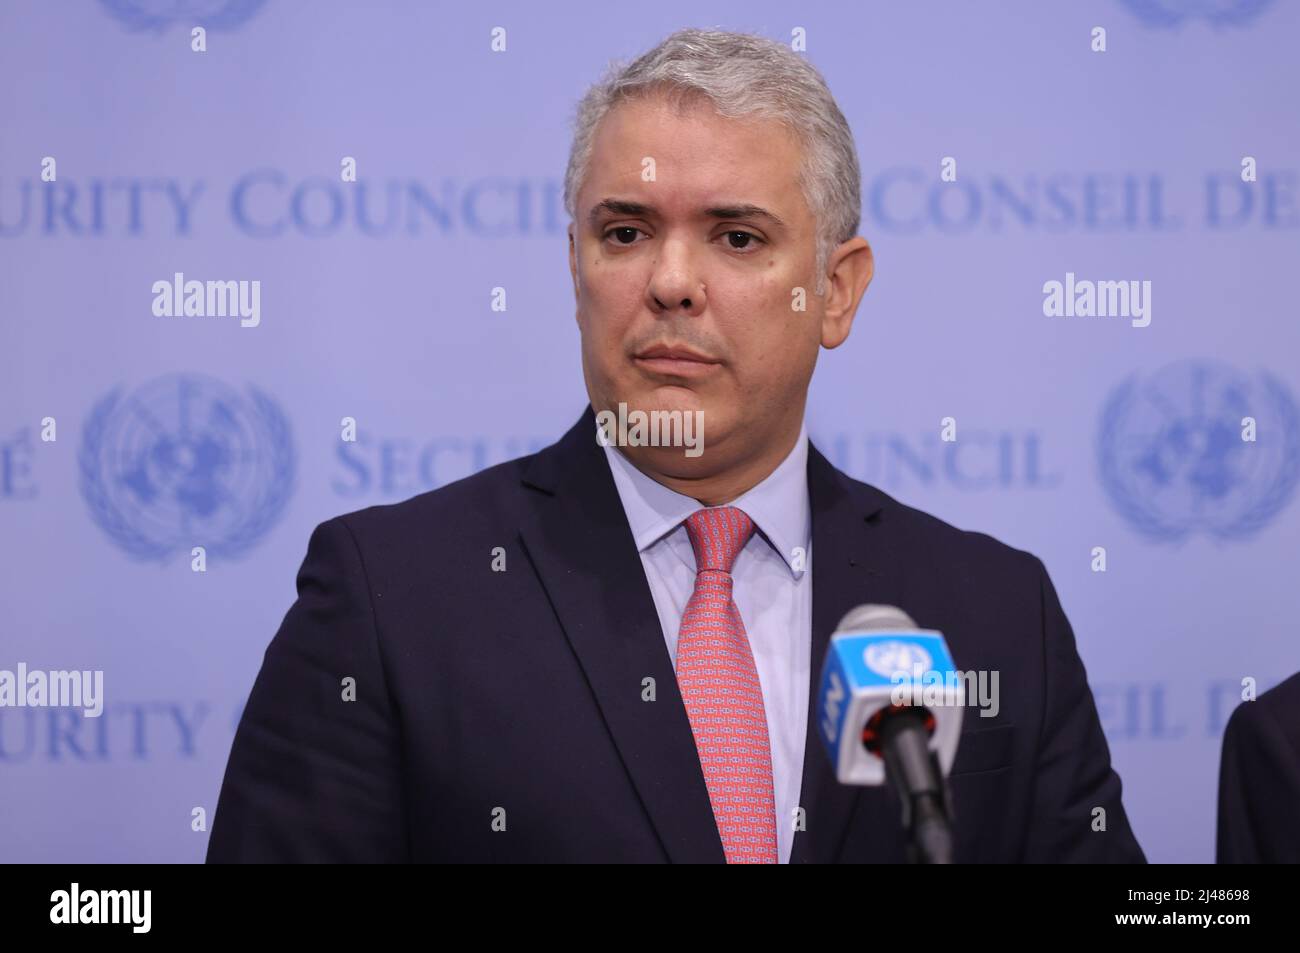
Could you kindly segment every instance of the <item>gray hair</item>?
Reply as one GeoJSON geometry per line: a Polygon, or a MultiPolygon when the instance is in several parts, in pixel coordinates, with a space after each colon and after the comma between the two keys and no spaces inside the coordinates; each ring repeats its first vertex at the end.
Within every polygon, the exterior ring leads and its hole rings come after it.
{"type": "Polygon", "coordinates": [[[804,149],[799,181],[816,224],[816,294],[824,293],[828,256],[837,245],[854,237],[860,224],[861,176],[854,140],[847,122],[819,71],[785,45],[757,35],[683,28],[629,64],[611,63],[604,78],[590,88],[578,104],[564,186],[565,209],[576,222],[576,195],[586,176],[597,128],[602,118],[619,102],[661,94],[679,110],[702,97],[723,117],[770,119],[784,123],[804,149]]]}

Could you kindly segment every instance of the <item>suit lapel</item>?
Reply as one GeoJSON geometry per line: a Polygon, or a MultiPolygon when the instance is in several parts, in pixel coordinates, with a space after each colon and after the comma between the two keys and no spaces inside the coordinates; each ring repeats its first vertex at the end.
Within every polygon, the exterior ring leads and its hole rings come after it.
{"type": "MultiPolygon", "coordinates": [[[[639,555],[603,451],[596,442],[594,413],[589,406],[577,424],[558,442],[532,458],[522,480],[538,500],[521,526],[521,539],[568,640],[585,673],[631,779],[670,859],[675,862],[725,862],[692,733],[639,555]],[[644,679],[654,678],[656,701],[642,701],[644,679]]],[[[791,863],[826,863],[842,859],[843,842],[855,814],[874,827],[864,855],[852,860],[887,862],[903,857],[903,841],[896,800],[887,788],[854,788],[837,783],[816,727],[816,700],[821,668],[831,635],[845,613],[861,603],[900,604],[899,545],[885,542],[889,532],[882,510],[889,498],[868,486],[848,482],[815,447],[809,446],[808,475],[812,529],[813,599],[809,706],[800,802],[805,811],[805,829],[795,834],[791,863]]]]}
{"type": "Polygon", "coordinates": [[[545,589],[566,636],[585,673],[628,772],[671,861],[720,863],[725,860],[693,737],[644,570],[602,448],[597,443],[594,413],[589,406],[579,422],[557,443],[532,458],[523,481],[537,500],[521,528],[522,543],[545,589]],[[654,678],[656,701],[643,701],[643,685],[646,678],[654,678]]]}
{"type": "Polygon", "coordinates": [[[795,833],[790,863],[828,863],[840,860],[845,837],[854,814],[865,816],[874,827],[865,856],[853,856],[855,862],[882,862],[898,858],[902,849],[901,826],[893,793],[883,787],[867,788],[842,785],[837,781],[817,728],[817,699],[821,670],[831,636],[846,612],[862,603],[898,604],[900,587],[897,567],[902,554],[884,540],[889,531],[883,510],[888,498],[869,486],[849,483],[815,447],[809,447],[808,476],[812,529],[812,626],[809,709],[800,801],[805,813],[805,829],[795,833]]]}

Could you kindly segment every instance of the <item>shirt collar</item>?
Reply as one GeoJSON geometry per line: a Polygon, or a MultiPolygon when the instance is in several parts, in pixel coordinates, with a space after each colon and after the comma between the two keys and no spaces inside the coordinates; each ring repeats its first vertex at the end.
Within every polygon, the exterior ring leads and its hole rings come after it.
{"type": "MultiPolygon", "coordinates": [[[[774,471],[758,484],[728,504],[744,510],[773,547],[786,562],[795,578],[801,577],[807,562],[807,550],[810,531],[810,508],[807,485],[808,438],[805,425],[801,425],[800,433],[792,449],[774,471]]],[[[604,451],[638,551],[642,552],[670,533],[693,513],[704,507],[695,499],[677,492],[655,481],[640,471],[614,446],[605,444],[604,451]]]]}

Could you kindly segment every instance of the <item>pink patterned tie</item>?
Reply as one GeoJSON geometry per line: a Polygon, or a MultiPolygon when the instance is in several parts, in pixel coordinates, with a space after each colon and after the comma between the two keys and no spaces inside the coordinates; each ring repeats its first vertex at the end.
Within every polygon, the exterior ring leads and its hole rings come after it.
{"type": "Polygon", "coordinates": [[[734,506],[698,510],[685,521],[698,566],[695,587],[683,613],[677,648],[677,680],[691,726],[727,863],[777,863],[777,846],[775,808],[770,746],[761,687],[744,624],[733,598],[732,564],[756,528],[750,516],[734,506]]]}

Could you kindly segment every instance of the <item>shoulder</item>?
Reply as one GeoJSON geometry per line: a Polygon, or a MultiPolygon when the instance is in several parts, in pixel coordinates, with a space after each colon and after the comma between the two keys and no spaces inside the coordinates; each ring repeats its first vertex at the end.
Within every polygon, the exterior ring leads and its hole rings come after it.
{"type": "MultiPolygon", "coordinates": [[[[831,550],[834,559],[842,553],[865,562],[868,577],[863,588],[877,601],[900,606],[922,627],[943,632],[954,655],[968,668],[996,670],[1026,678],[1043,673],[1049,657],[1064,665],[1072,665],[1073,634],[1041,558],[984,532],[962,527],[902,501],[875,487],[838,474],[834,479],[842,495],[834,513],[866,520],[863,534],[851,534],[853,541],[831,550]]],[[[822,553],[814,541],[812,560],[815,575],[822,553]]]]}
{"type": "Polygon", "coordinates": [[[1254,701],[1245,701],[1235,709],[1229,720],[1226,731],[1230,736],[1253,735],[1278,732],[1288,735],[1291,745],[1295,748],[1294,755],[1300,762],[1300,672],[1259,695],[1254,701]]]}
{"type": "Polygon", "coordinates": [[[1031,552],[1013,546],[985,532],[959,527],[930,513],[901,501],[873,485],[856,480],[838,470],[833,470],[839,483],[854,501],[854,508],[866,514],[868,523],[881,528],[890,546],[899,556],[939,572],[979,582],[1000,578],[1014,580],[1019,584],[1031,580],[1036,584],[1047,575],[1043,561],[1031,552]]]}

